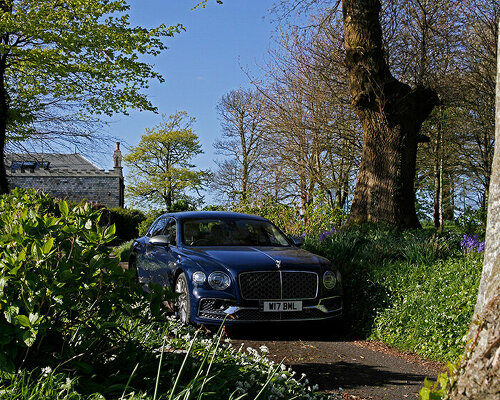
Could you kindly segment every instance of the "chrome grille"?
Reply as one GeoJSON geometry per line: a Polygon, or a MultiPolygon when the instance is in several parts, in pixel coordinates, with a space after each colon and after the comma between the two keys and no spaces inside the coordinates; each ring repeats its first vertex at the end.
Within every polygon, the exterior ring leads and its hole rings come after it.
{"type": "Polygon", "coordinates": [[[290,300],[295,299],[299,300],[304,299],[312,299],[316,298],[318,289],[318,275],[312,272],[292,271],[264,271],[260,272],[244,272],[239,275],[239,281],[241,296],[247,300],[278,300],[285,299],[290,300]]]}

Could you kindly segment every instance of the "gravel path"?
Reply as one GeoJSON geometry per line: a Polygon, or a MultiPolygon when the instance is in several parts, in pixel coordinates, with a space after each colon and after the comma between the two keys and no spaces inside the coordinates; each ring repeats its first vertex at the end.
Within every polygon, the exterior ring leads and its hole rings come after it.
{"type": "Polygon", "coordinates": [[[418,399],[418,392],[423,385],[425,377],[436,380],[437,375],[443,368],[442,364],[426,361],[415,355],[400,352],[377,342],[356,341],[336,332],[331,326],[311,323],[296,325],[268,325],[249,327],[236,327],[229,330],[228,335],[232,340],[234,346],[251,347],[257,349],[263,344],[269,348],[268,358],[278,362],[282,360],[300,374],[305,373],[311,385],[317,384],[320,391],[327,393],[340,393],[344,399],[397,400],[418,399]]]}

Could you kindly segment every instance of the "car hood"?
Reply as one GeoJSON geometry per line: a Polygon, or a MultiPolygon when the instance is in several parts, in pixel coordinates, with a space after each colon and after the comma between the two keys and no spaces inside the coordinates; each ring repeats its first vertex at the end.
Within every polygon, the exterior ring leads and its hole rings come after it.
{"type": "Polygon", "coordinates": [[[191,258],[197,258],[197,262],[203,264],[203,261],[214,262],[227,268],[239,272],[251,270],[276,270],[279,262],[281,269],[295,269],[316,271],[321,268],[321,264],[326,264],[330,262],[326,259],[315,255],[305,250],[294,247],[259,247],[235,246],[230,248],[216,247],[205,247],[191,248],[185,253],[190,253],[191,258]]]}

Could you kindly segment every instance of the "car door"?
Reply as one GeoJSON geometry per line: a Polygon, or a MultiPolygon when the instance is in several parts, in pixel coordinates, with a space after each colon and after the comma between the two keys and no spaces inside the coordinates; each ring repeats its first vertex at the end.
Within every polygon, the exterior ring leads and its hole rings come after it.
{"type": "Polygon", "coordinates": [[[147,268],[150,281],[165,286],[172,286],[173,277],[176,266],[176,254],[175,250],[177,245],[176,220],[172,217],[166,216],[159,220],[157,225],[149,232],[148,242],[145,247],[144,257],[147,268]],[[166,236],[169,240],[169,244],[155,244],[151,243],[150,238],[159,235],[166,236]]]}

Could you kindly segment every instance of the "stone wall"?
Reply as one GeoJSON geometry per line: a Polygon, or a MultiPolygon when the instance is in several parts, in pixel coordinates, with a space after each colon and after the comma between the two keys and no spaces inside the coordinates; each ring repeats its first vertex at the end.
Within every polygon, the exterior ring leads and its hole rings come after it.
{"type": "Polygon", "coordinates": [[[108,207],[116,207],[123,206],[123,178],[121,174],[121,169],[117,168],[108,172],[104,171],[89,171],[73,170],[61,171],[39,170],[31,172],[29,170],[12,172],[8,172],[8,179],[10,187],[33,188],[55,197],[72,201],[80,202],[82,200],[86,200],[106,205],[108,207]]]}

